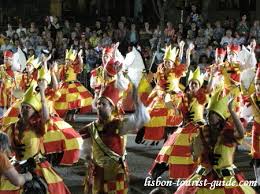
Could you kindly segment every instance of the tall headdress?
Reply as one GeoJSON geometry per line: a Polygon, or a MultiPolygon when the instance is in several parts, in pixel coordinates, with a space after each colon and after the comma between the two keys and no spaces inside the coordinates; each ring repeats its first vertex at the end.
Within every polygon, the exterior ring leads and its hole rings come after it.
{"type": "Polygon", "coordinates": [[[65,59],[67,59],[73,61],[75,60],[77,56],[77,52],[71,48],[69,49],[70,50],[66,49],[66,54],[65,59]]]}
{"type": "Polygon", "coordinates": [[[171,45],[167,47],[166,46],[165,54],[163,59],[167,61],[167,60],[171,60],[171,61],[175,62],[177,56],[179,51],[180,50],[175,47],[172,49],[171,50],[171,45]]]}
{"type": "Polygon", "coordinates": [[[192,81],[193,80],[197,80],[199,83],[201,87],[204,81],[204,75],[200,73],[200,67],[196,67],[198,68],[193,72],[191,71],[189,75],[188,82],[192,81]]]}

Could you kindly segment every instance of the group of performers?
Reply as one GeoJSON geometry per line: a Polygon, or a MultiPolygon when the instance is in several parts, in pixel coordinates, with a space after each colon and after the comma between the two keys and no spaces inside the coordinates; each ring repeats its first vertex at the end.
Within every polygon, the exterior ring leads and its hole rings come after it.
{"type": "MultiPolygon", "coordinates": [[[[79,161],[81,153],[86,161],[87,169],[85,184],[85,193],[99,194],[128,193],[129,170],[126,161],[126,146],[128,133],[137,133],[135,141],[139,144],[148,141],[152,141],[152,145],[157,145],[159,141],[165,141],[149,171],[150,176],[155,179],[165,172],[169,171],[169,178],[175,180],[180,179],[192,181],[207,180],[209,184],[214,181],[226,181],[233,180],[236,184],[232,186],[221,185],[216,188],[219,193],[257,193],[250,186],[237,184],[246,180],[243,175],[234,164],[234,156],[237,145],[242,144],[248,119],[243,117],[242,111],[243,107],[251,107],[251,115],[253,119],[251,152],[253,165],[257,181],[260,187],[260,145],[259,141],[260,131],[260,65],[256,64],[256,60],[251,60],[251,64],[246,64],[249,60],[242,62],[238,59],[242,48],[238,45],[228,45],[227,49],[217,47],[215,63],[206,68],[206,73],[201,73],[200,67],[195,67],[195,71],[190,71],[190,57],[195,45],[189,44],[183,58],[185,45],[182,40],[177,47],[166,46],[163,63],[158,65],[156,73],[143,71],[144,65],[136,65],[137,61],[134,57],[141,59],[139,52],[133,46],[130,60],[123,57],[117,49],[118,44],[114,44],[109,47],[103,48],[102,59],[102,64],[91,72],[90,84],[92,91],[90,91],[77,80],[77,75],[81,73],[83,69],[82,51],[66,50],[65,64],[50,63],[51,55],[47,50],[43,50],[41,55],[37,59],[33,56],[27,60],[25,68],[20,71],[14,71],[12,67],[13,53],[9,51],[4,51],[4,64],[0,66],[0,119],[1,131],[8,135],[12,152],[8,153],[9,157],[15,157],[16,164],[26,160],[35,162],[33,173],[46,184],[46,193],[55,194],[70,193],[62,179],[52,167],[54,165],[72,165],[79,161]],[[95,111],[98,119],[77,131],[67,122],[75,122],[75,114],[83,114],[95,111]],[[245,70],[254,74],[246,82],[242,75],[245,70]],[[125,112],[129,110],[133,111],[128,117],[124,117],[125,112]],[[152,88],[151,81],[156,84],[152,88]]],[[[26,187],[13,185],[7,177],[1,175],[0,184],[0,193],[17,194],[25,191],[26,187]]],[[[175,193],[210,193],[214,191],[207,185],[181,185],[175,193]]],[[[254,58],[253,48],[249,48],[250,57],[254,58]]]]}

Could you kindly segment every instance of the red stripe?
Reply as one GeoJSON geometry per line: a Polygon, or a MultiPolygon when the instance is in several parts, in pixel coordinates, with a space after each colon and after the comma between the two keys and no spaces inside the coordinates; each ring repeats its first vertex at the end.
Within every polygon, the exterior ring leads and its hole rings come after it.
{"type": "Polygon", "coordinates": [[[14,107],[10,110],[10,111],[8,115],[8,117],[15,117],[19,115],[19,109],[14,107]]]}
{"type": "Polygon", "coordinates": [[[78,93],[78,89],[76,87],[74,88],[68,88],[68,93],[78,93]]]}
{"type": "Polygon", "coordinates": [[[57,140],[59,141],[54,141],[46,143],[43,143],[45,151],[47,154],[52,153],[62,152],[65,149],[64,140],[57,140]]]}
{"type": "Polygon", "coordinates": [[[17,192],[17,189],[16,191],[12,191],[10,190],[11,191],[7,190],[2,190],[1,189],[0,194],[20,194],[20,188],[17,192]]]}
{"type": "Polygon", "coordinates": [[[87,90],[83,92],[80,92],[80,96],[84,99],[91,98],[89,97],[93,98],[92,94],[87,90]]]}
{"type": "Polygon", "coordinates": [[[164,135],[164,127],[145,127],[145,130],[144,139],[149,140],[159,140],[163,139],[164,135]]]}
{"type": "Polygon", "coordinates": [[[71,139],[80,137],[79,133],[74,129],[72,128],[65,128],[67,129],[62,129],[61,131],[66,138],[67,139],[71,139]]]}
{"type": "Polygon", "coordinates": [[[171,156],[177,156],[186,157],[190,157],[191,155],[191,150],[190,146],[185,146],[173,145],[173,149],[171,153],[171,156]]]}
{"type": "Polygon", "coordinates": [[[60,163],[60,165],[71,165],[75,163],[79,160],[80,152],[79,150],[67,150],[69,151],[64,151],[63,157],[60,163]]]}
{"type": "Polygon", "coordinates": [[[150,114],[151,117],[156,117],[167,116],[168,114],[168,109],[166,108],[161,108],[159,109],[153,109],[150,114]]]}
{"type": "Polygon", "coordinates": [[[54,183],[48,184],[48,189],[50,194],[71,194],[69,190],[64,183],[65,182],[57,182],[59,183],[54,183]]]}
{"type": "Polygon", "coordinates": [[[194,171],[196,167],[196,165],[195,164],[187,165],[175,164],[173,165],[169,165],[169,171],[170,169],[169,175],[171,179],[176,179],[183,178],[185,179],[189,177],[194,171]]]}
{"type": "Polygon", "coordinates": [[[85,106],[80,108],[80,114],[87,113],[92,111],[92,106],[91,105],[89,106],[85,106]]]}
{"type": "Polygon", "coordinates": [[[61,97],[55,102],[66,102],[66,94],[62,94],[61,97]]]}
{"type": "Polygon", "coordinates": [[[168,116],[166,120],[166,125],[169,126],[177,126],[181,124],[183,120],[183,117],[178,115],[174,116],[168,116]]]}
{"type": "Polygon", "coordinates": [[[56,110],[56,111],[60,117],[63,117],[61,118],[65,117],[66,114],[68,110],[56,110]]]}
{"type": "Polygon", "coordinates": [[[181,133],[185,134],[188,133],[188,134],[193,133],[197,133],[198,129],[199,128],[192,123],[190,123],[186,125],[181,131],[181,133]]]}

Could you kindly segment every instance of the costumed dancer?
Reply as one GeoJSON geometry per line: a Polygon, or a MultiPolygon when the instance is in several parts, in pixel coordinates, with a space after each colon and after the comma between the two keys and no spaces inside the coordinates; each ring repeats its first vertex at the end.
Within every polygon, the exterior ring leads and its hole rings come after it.
{"type": "Polygon", "coordinates": [[[253,160],[253,165],[256,178],[258,187],[260,186],[260,64],[258,64],[258,66],[255,78],[255,84],[254,82],[255,87],[255,91],[250,97],[250,102],[252,109],[253,117],[252,136],[252,143],[251,152],[253,160]]]}
{"type": "MultiPolygon", "coordinates": [[[[184,43],[182,40],[179,46],[180,46],[180,52],[179,58],[177,58],[178,52],[178,48],[171,48],[171,46],[166,48],[164,58],[164,62],[158,66],[156,77],[156,85],[151,93],[148,98],[151,99],[151,103],[148,106],[151,118],[149,122],[145,124],[145,127],[139,130],[135,140],[138,144],[143,142],[143,139],[148,140],[157,141],[161,140],[165,138],[165,128],[171,128],[180,126],[183,122],[183,115],[180,110],[183,100],[184,96],[182,91],[179,87],[179,82],[181,77],[185,76],[187,70],[189,65],[183,64],[179,62],[182,57],[184,43]]],[[[189,64],[190,51],[193,47],[191,44],[187,50],[187,64],[189,64]]]]}
{"type": "MultiPolygon", "coordinates": [[[[12,147],[15,153],[16,159],[19,161],[25,160],[30,161],[34,161],[36,164],[34,171],[35,174],[47,184],[46,193],[53,194],[68,194],[70,193],[68,189],[63,182],[62,178],[57,174],[49,163],[43,155],[42,149],[43,147],[43,137],[46,131],[46,124],[49,119],[49,116],[47,104],[44,92],[47,86],[47,82],[43,80],[39,82],[39,86],[40,94],[35,93],[35,89],[33,85],[27,90],[24,96],[22,103],[21,113],[19,119],[16,123],[13,123],[3,129],[8,135],[11,141],[12,147]]],[[[0,193],[4,193],[17,194],[23,192],[23,188],[17,187],[9,182],[5,177],[1,177],[0,186],[0,193]]]]}
{"type": "Polygon", "coordinates": [[[76,51],[71,50],[66,50],[65,65],[61,65],[59,68],[59,77],[61,81],[60,84],[59,89],[61,96],[54,104],[54,108],[61,117],[65,117],[66,115],[66,120],[74,121],[75,114],[78,109],[80,113],[84,113],[92,111],[92,103],[93,99],[92,95],[77,79],[77,74],[83,71],[82,65],[83,63],[81,53],[82,55],[82,49],[77,56],[76,51]]]}
{"type": "MultiPolygon", "coordinates": [[[[55,72],[57,68],[57,63],[54,62],[50,67],[50,70],[46,69],[46,61],[45,64],[38,70],[37,74],[38,78],[35,79],[38,81],[44,80],[49,84],[45,91],[46,100],[49,113],[49,119],[46,124],[46,132],[43,137],[43,145],[44,149],[43,151],[45,155],[47,155],[48,160],[54,165],[71,165],[77,162],[79,158],[79,151],[82,143],[82,139],[78,133],[73,129],[73,127],[66,122],[61,118],[59,116],[53,108],[53,102],[61,96],[57,91],[58,87],[58,83],[56,77],[55,72]]],[[[19,99],[7,110],[2,119],[2,126],[5,127],[18,121],[21,113],[21,109],[22,99],[19,99]]],[[[37,87],[35,82],[30,85],[39,91],[39,87],[37,87]]]]}
{"type": "Polygon", "coordinates": [[[121,62],[117,61],[115,57],[114,58],[115,52],[116,52],[114,47],[107,47],[103,49],[103,56],[102,58],[103,64],[95,69],[91,72],[90,86],[94,91],[94,95],[93,108],[96,109],[95,105],[96,105],[97,100],[100,95],[100,92],[109,84],[113,83],[116,88],[120,89],[120,100],[118,104],[117,103],[117,107],[119,111],[118,113],[120,114],[124,112],[122,108],[122,98],[124,94],[124,93],[128,88],[130,84],[128,79],[124,76],[122,71],[123,65],[121,62]]]}
{"type": "Polygon", "coordinates": [[[86,179],[85,192],[86,194],[90,193],[95,194],[102,193],[107,194],[118,193],[127,194],[128,190],[128,171],[125,159],[125,144],[124,146],[123,136],[130,132],[131,132],[140,127],[149,120],[149,114],[143,104],[138,100],[136,88],[133,89],[133,94],[135,105],[135,113],[128,118],[122,118],[114,117],[113,111],[116,109],[116,105],[120,98],[120,91],[112,84],[108,84],[101,92],[97,102],[97,111],[98,119],[80,130],[82,137],[90,141],[90,145],[85,147],[88,151],[87,157],[88,163],[88,171],[86,179]]]}
{"type": "Polygon", "coordinates": [[[208,101],[208,96],[211,91],[212,77],[213,73],[212,71],[210,82],[207,88],[203,88],[204,75],[200,73],[200,68],[198,67],[195,71],[190,73],[188,80],[188,89],[186,93],[186,98],[183,109],[187,109],[182,112],[186,112],[184,120],[185,120],[185,127],[179,127],[173,134],[169,136],[167,140],[164,144],[156,158],[152,168],[149,173],[152,175],[153,179],[155,179],[162,174],[165,170],[169,170],[169,179],[185,179],[189,177],[194,171],[196,167],[196,163],[193,162],[190,148],[191,144],[191,139],[196,136],[201,126],[205,125],[204,116],[204,112],[205,106],[208,101]]]}
{"type": "Polygon", "coordinates": [[[22,78],[19,84],[20,85],[20,89],[24,92],[28,89],[33,82],[37,82],[38,73],[38,69],[40,65],[40,62],[38,58],[35,59],[34,56],[32,56],[27,60],[26,65],[24,71],[22,73],[22,78]]]}
{"type": "Polygon", "coordinates": [[[13,96],[13,91],[16,86],[15,75],[14,71],[12,69],[13,57],[13,53],[10,51],[8,50],[4,52],[4,64],[0,65],[0,117],[2,116],[6,109],[7,109],[12,105],[14,97],[13,96]]]}
{"type": "Polygon", "coordinates": [[[235,100],[234,104],[235,108],[235,110],[239,115],[240,117],[240,107],[242,98],[241,93],[239,89],[241,82],[241,75],[240,77],[241,69],[241,63],[237,60],[238,54],[240,51],[240,46],[238,45],[228,45],[227,48],[227,61],[221,64],[219,64],[219,70],[223,77],[224,84],[223,87],[223,96],[228,95],[230,91],[236,88],[235,100]]]}
{"type": "Polygon", "coordinates": [[[242,184],[245,180],[242,174],[234,164],[234,155],[237,145],[241,143],[244,137],[244,128],[233,108],[234,94],[235,96],[236,91],[230,91],[229,96],[223,97],[218,90],[212,97],[208,108],[209,112],[207,116],[208,124],[200,128],[199,133],[192,141],[192,151],[193,159],[198,163],[198,167],[190,177],[186,180],[187,182],[180,186],[174,194],[186,194],[188,193],[193,194],[205,193],[242,194],[251,194],[256,193],[253,188],[245,184],[242,184]],[[217,181],[222,183],[221,185],[213,184],[217,181]],[[232,122],[226,120],[231,117],[232,122]],[[198,183],[196,185],[194,181],[198,183]]]}

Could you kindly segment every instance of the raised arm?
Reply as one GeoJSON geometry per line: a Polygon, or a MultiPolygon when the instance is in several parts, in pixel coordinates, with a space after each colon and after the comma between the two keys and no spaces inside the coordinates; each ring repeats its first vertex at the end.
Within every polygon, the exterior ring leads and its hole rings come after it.
{"type": "Polygon", "coordinates": [[[233,120],[235,127],[236,131],[235,132],[235,136],[237,139],[241,139],[244,138],[244,134],[245,132],[244,128],[239,118],[236,113],[233,109],[233,105],[234,97],[230,97],[228,104],[228,108],[231,114],[231,116],[233,120]]]}
{"type": "Polygon", "coordinates": [[[58,66],[57,62],[53,62],[53,64],[51,66],[50,71],[52,84],[52,88],[55,90],[58,90],[58,81],[56,75],[57,70],[58,72],[57,66],[58,66]]]}
{"type": "Polygon", "coordinates": [[[182,61],[183,55],[183,53],[185,42],[184,41],[180,41],[179,44],[179,49],[180,49],[178,57],[181,64],[182,61]]]}
{"type": "Polygon", "coordinates": [[[194,44],[192,43],[190,43],[188,49],[186,51],[186,62],[187,70],[189,68],[190,64],[190,63],[191,59],[190,61],[191,52],[194,48],[194,44]]]}
{"type": "Polygon", "coordinates": [[[142,103],[139,98],[137,92],[137,88],[133,86],[133,97],[135,108],[135,112],[123,121],[122,126],[120,131],[120,135],[124,135],[128,133],[134,132],[135,133],[137,129],[141,128],[142,126],[150,120],[150,116],[147,109],[142,103]]]}
{"type": "Polygon", "coordinates": [[[47,87],[47,81],[45,80],[40,80],[38,84],[40,89],[40,93],[42,106],[41,112],[42,111],[41,117],[43,125],[49,120],[49,110],[48,108],[46,99],[45,94],[45,90],[47,87]]]}

